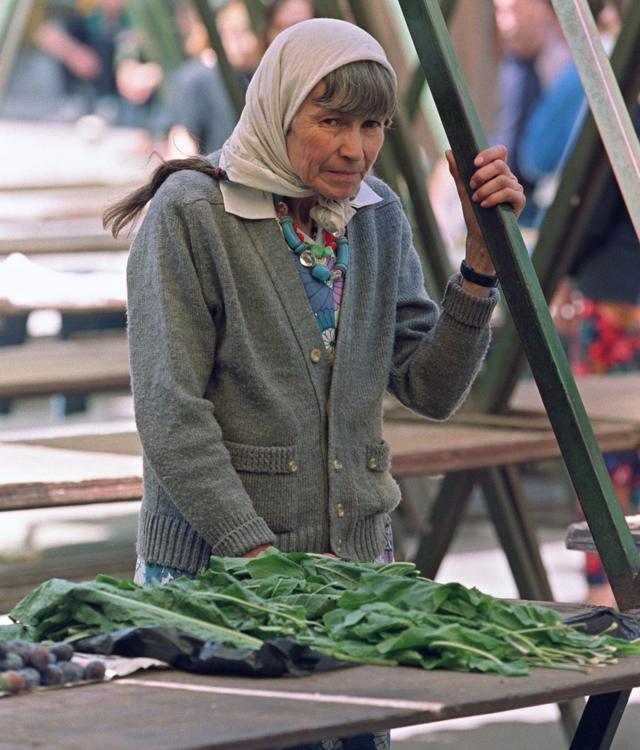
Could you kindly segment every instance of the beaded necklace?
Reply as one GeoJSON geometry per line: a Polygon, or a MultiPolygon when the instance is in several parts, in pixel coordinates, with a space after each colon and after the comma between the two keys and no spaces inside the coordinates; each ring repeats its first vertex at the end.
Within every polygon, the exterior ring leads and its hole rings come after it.
{"type": "Polygon", "coordinates": [[[304,267],[309,268],[313,278],[328,285],[332,285],[334,281],[345,276],[348,266],[349,252],[348,241],[345,235],[336,239],[332,234],[325,230],[318,234],[318,241],[321,236],[324,244],[307,242],[297,227],[288,212],[288,207],[283,196],[273,195],[277,219],[283,234],[285,241],[304,267]],[[331,269],[328,264],[331,259],[336,260],[331,269]]]}

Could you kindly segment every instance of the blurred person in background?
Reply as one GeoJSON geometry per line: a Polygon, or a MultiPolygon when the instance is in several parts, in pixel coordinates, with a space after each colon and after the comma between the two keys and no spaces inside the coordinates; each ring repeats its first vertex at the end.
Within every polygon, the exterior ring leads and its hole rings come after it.
{"type": "MultiPolygon", "coordinates": [[[[209,45],[208,34],[191,3],[186,0],[178,6],[177,21],[184,40],[185,51],[190,59],[179,68],[169,81],[168,101],[163,114],[163,126],[168,131],[166,155],[170,158],[209,153],[221,147],[236,125],[237,118],[213,49],[209,45]]],[[[265,10],[264,29],[259,41],[252,32],[245,4],[240,0],[233,0],[217,13],[216,22],[228,59],[246,86],[264,51],[279,32],[298,22],[313,18],[313,6],[311,0],[273,0],[265,10]]]]}
{"type": "MultiPolygon", "coordinates": [[[[178,5],[176,19],[188,59],[167,80],[167,98],[161,117],[162,128],[167,134],[166,154],[169,158],[208,153],[220,148],[235,127],[237,117],[214,51],[211,47],[207,31],[191,2],[184,0],[178,5]]],[[[233,0],[216,14],[216,24],[229,62],[246,86],[258,61],[258,42],[251,30],[247,10],[242,0],[233,0]]]]}
{"type": "Polygon", "coordinates": [[[156,92],[163,78],[162,68],[157,63],[146,60],[139,32],[133,28],[127,13],[124,0],[78,0],[69,13],[46,19],[34,30],[33,39],[38,48],[52,57],[60,64],[65,85],[65,94],[76,101],[76,116],[92,113],[98,114],[112,124],[148,129],[152,128],[158,102],[156,92]]]}
{"type": "Polygon", "coordinates": [[[312,19],[314,15],[313,0],[271,0],[265,11],[264,26],[261,36],[262,54],[280,32],[299,22],[312,19]]]}
{"type": "Polygon", "coordinates": [[[535,217],[535,203],[531,199],[536,184],[523,176],[520,164],[519,144],[522,131],[532,107],[542,94],[556,79],[570,59],[570,54],[551,4],[550,0],[494,0],[496,23],[501,46],[501,56],[498,73],[498,107],[495,132],[489,138],[490,142],[504,144],[509,150],[511,168],[524,186],[528,202],[520,222],[526,226],[532,224],[535,217]]]}
{"type": "MultiPolygon", "coordinates": [[[[574,375],[630,372],[640,370],[640,244],[615,178],[611,175],[604,187],[566,279],[561,282],[551,305],[552,315],[567,347],[574,375]]],[[[580,130],[587,112],[587,104],[578,71],[573,61],[569,61],[558,78],[533,107],[523,129],[519,146],[520,163],[526,177],[540,184],[547,180],[548,193],[540,203],[549,204],[558,185],[558,176],[580,130]]],[[[625,514],[637,513],[640,506],[640,454],[637,450],[605,454],[605,460],[612,483],[625,514]]],[[[606,50],[611,51],[621,24],[623,3],[616,0],[588,0],[606,50]]],[[[613,605],[614,599],[599,557],[596,553],[587,553],[585,569],[588,587],[588,600],[594,604],[613,605]]],[[[640,105],[636,104],[631,113],[635,129],[640,134],[640,105]]]]}
{"type": "MultiPolygon", "coordinates": [[[[555,79],[570,59],[570,54],[551,4],[550,0],[494,0],[495,23],[499,42],[496,121],[494,131],[488,134],[490,144],[504,143],[508,150],[510,167],[525,189],[527,204],[520,218],[521,227],[532,226],[537,213],[533,198],[535,182],[527,180],[520,169],[518,147],[521,133],[531,109],[541,94],[555,79]]],[[[450,177],[447,163],[443,158],[435,162],[430,174],[428,188],[430,200],[442,235],[455,263],[462,251],[465,227],[454,184],[450,177]]]]}

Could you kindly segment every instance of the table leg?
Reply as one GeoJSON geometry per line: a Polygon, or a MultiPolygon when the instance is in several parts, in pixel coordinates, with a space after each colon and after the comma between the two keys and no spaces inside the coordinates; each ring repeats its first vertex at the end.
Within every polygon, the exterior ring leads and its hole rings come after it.
{"type": "Polygon", "coordinates": [[[502,547],[505,552],[521,598],[543,601],[553,601],[553,596],[541,556],[534,526],[526,502],[519,473],[516,468],[494,468],[486,471],[482,477],[482,486],[488,510],[502,547]]]}
{"type": "MultiPolygon", "coordinates": [[[[522,598],[543,601],[553,601],[553,596],[546,571],[541,557],[535,529],[528,509],[520,475],[517,467],[502,467],[489,470],[483,474],[482,485],[488,510],[522,598]]],[[[585,703],[577,700],[558,704],[564,730],[568,739],[573,736],[585,703]]]]}
{"type": "Polygon", "coordinates": [[[588,700],[569,750],[608,750],[612,743],[623,713],[628,701],[631,690],[622,691],[591,696],[588,700]]]}
{"type": "Polygon", "coordinates": [[[427,530],[419,544],[414,561],[417,567],[426,578],[434,578],[443,559],[452,541],[459,522],[463,515],[476,479],[475,473],[471,472],[452,473],[445,476],[428,518],[427,530]]]}

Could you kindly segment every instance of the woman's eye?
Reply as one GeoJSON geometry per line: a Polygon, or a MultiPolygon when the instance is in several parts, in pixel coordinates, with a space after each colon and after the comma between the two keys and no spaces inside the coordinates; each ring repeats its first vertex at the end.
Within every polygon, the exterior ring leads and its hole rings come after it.
{"type": "Polygon", "coordinates": [[[382,127],[382,122],[381,122],[377,120],[369,120],[365,122],[365,127],[370,128],[378,128],[382,127]]]}
{"type": "Polygon", "coordinates": [[[336,126],[340,123],[339,122],[336,118],[326,118],[323,120],[323,124],[330,126],[336,126]]]}

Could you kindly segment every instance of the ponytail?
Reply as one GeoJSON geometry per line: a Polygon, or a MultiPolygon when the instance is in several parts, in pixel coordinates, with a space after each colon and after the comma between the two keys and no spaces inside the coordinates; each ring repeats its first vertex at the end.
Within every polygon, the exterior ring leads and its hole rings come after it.
{"type": "Polygon", "coordinates": [[[144,208],[168,177],[175,172],[183,170],[194,170],[205,174],[217,181],[227,179],[226,173],[221,168],[212,166],[208,160],[200,156],[196,156],[183,159],[174,159],[163,162],[154,172],[149,182],[107,208],[103,215],[103,228],[111,230],[113,237],[117,237],[122,229],[136,220],[144,208]]]}

